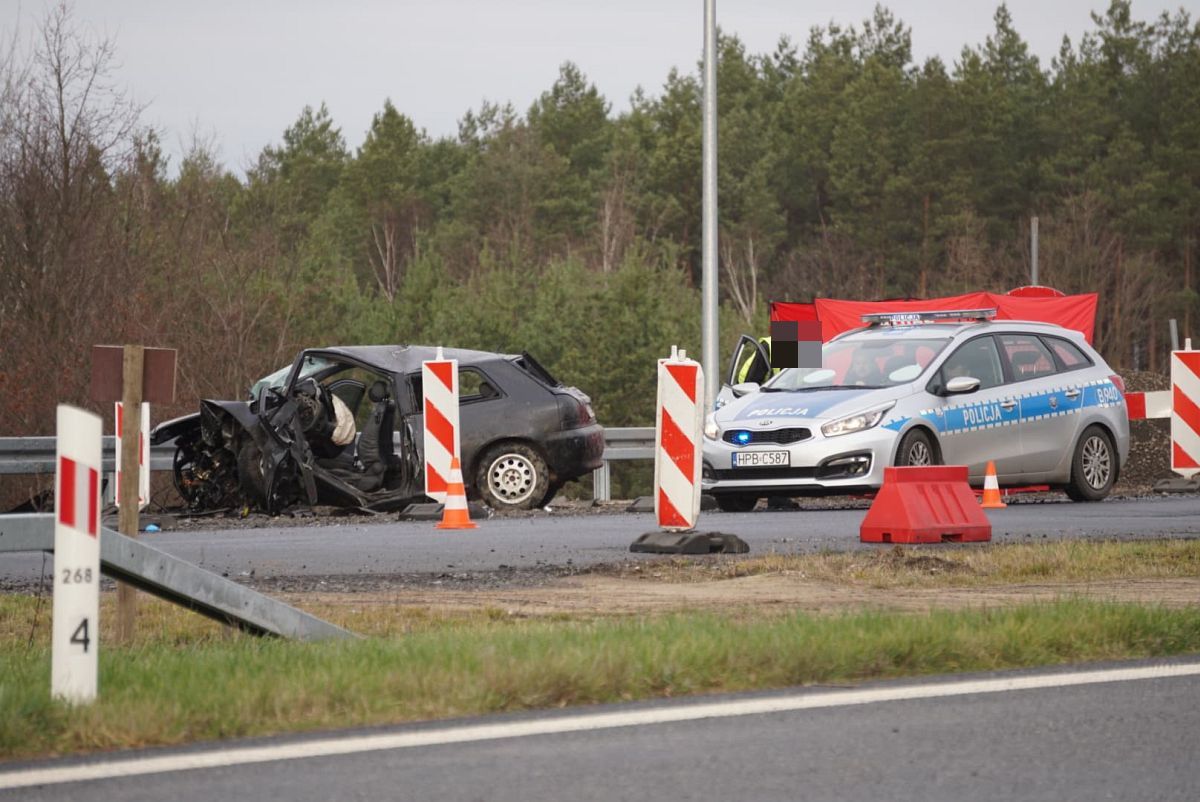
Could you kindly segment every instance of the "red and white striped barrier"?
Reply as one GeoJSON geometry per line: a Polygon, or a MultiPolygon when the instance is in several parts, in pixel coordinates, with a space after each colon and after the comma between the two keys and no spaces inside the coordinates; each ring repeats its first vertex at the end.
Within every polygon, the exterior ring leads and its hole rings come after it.
{"type": "Polygon", "coordinates": [[[422,382],[424,421],[425,495],[444,505],[446,499],[452,459],[460,455],[459,398],[458,365],[457,360],[443,358],[443,351],[439,345],[436,359],[422,362],[422,382]]]}
{"type": "Polygon", "coordinates": [[[670,531],[686,531],[695,527],[699,516],[701,464],[701,437],[703,422],[703,372],[700,365],[673,346],[671,358],[658,360],[658,383],[656,415],[655,490],[655,510],[659,528],[670,531]]]}
{"type": "Polygon", "coordinates": [[[1155,419],[1171,417],[1172,403],[1172,391],[1139,392],[1130,392],[1125,394],[1129,420],[1155,419]]]}
{"type": "Polygon", "coordinates": [[[97,415],[65,405],[59,405],[57,411],[55,548],[53,594],[51,687],[53,696],[74,703],[90,702],[96,697],[100,564],[99,558],[100,506],[100,486],[102,423],[97,415]]]}
{"type": "MultiPolygon", "coordinates": [[[[150,402],[142,402],[141,412],[139,446],[139,470],[138,474],[139,484],[139,509],[144,509],[148,504],[150,493],[150,472],[148,468],[150,456],[150,402]]],[[[115,479],[114,493],[116,506],[120,507],[121,465],[123,421],[123,403],[118,401],[115,405],[115,479]]]]}
{"type": "Polygon", "coordinates": [[[1186,343],[1187,350],[1172,352],[1171,370],[1172,390],[1171,435],[1172,443],[1171,470],[1189,479],[1200,472],[1200,351],[1191,350],[1190,338],[1186,343]]]}

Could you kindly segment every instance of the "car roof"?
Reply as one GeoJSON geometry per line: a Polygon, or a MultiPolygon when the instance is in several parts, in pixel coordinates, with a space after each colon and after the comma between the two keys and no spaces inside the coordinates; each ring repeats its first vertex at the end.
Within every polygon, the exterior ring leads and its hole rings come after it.
{"type": "Polygon", "coordinates": [[[922,334],[932,338],[952,338],[962,334],[1027,332],[1067,336],[1075,340],[1083,340],[1082,332],[1055,324],[1041,321],[1001,320],[954,322],[934,322],[913,324],[898,326],[866,326],[846,332],[833,339],[838,340],[843,338],[886,339],[898,337],[909,337],[920,338],[922,334]]]}
{"type": "MultiPolygon", "coordinates": [[[[419,370],[422,362],[437,359],[437,347],[418,345],[365,345],[361,346],[340,346],[306,349],[305,354],[341,356],[394,373],[406,373],[419,370]]],[[[457,360],[460,365],[478,365],[504,359],[510,360],[519,358],[518,355],[509,355],[465,349],[444,348],[442,358],[457,360]]]]}

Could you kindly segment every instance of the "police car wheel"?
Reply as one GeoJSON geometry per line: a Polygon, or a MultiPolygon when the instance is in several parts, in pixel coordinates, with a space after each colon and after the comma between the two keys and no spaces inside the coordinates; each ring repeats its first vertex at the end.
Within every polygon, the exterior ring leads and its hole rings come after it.
{"type": "Polygon", "coordinates": [[[1117,472],[1116,453],[1111,436],[1101,427],[1093,425],[1086,428],[1076,444],[1073,458],[1070,482],[1065,489],[1067,496],[1075,501],[1097,501],[1107,497],[1115,481],[1117,472]]]}
{"type": "Polygon", "coordinates": [[[755,495],[737,494],[732,495],[726,494],[715,495],[716,502],[719,509],[724,512],[745,512],[752,511],[756,506],[759,498],[755,495]]]}
{"type": "Polygon", "coordinates": [[[903,438],[898,449],[895,462],[896,466],[929,466],[939,464],[936,450],[929,435],[921,429],[913,429],[903,438]]]}

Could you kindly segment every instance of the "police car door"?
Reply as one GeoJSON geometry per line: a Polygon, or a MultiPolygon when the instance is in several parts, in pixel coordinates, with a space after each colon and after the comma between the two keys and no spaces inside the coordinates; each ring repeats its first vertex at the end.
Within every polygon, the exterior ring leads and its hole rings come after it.
{"type": "Polygon", "coordinates": [[[1020,437],[1023,455],[1021,472],[1032,481],[1053,470],[1071,455],[1079,416],[1072,413],[1078,412],[1082,401],[1082,389],[1070,383],[1071,375],[1061,376],[1055,357],[1040,338],[1031,334],[1000,334],[998,339],[1012,376],[1014,388],[1020,397],[1021,409],[1020,437]]]}
{"type": "Polygon", "coordinates": [[[1011,385],[1007,385],[996,343],[992,335],[981,335],[960,345],[945,360],[927,387],[940,401],[934,408],[944,464],[967,465],[972,480],[982,480],[988,460],[994,461],[998,476],[1016,477],[1020,469],[1021,449],[1016,425],[1020,416],[1020,405],[1011,385]],[[948,380],[960,376],[968,376],[980,380],[979,388],[975,392],[951,395],[945,389],[948,380]]]}
{"type": "Polygon", "coordinates": [[[735,395],[731,389],[733,385],[748,381],[762,384],[771,374],[770,357],[764,345],[752,337],[743,334],[736,345],[715,404],[719,408],[735,399],[735,395]]]}

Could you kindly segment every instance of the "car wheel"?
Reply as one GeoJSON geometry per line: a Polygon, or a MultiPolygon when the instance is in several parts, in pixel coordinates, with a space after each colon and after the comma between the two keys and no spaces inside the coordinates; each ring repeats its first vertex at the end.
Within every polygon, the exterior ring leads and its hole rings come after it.
{"type": "Polygon", "coordinates": [[[1116,479],[1117,467],[1117,457],[1112,438],[1103,428],[1094,425],[1087,428],[1076,443],[1072,464],[1070,481],[1065,490],[1068,497],[1075,501],[1099,501],[1109,494],[1116,479]]]}
{"type": "Polygon", "coordinates": [[[189,442],[177,447],[173,460],[173,478],[175,487],[179,495],[183,498],[189,509],[196,510],[200,509],[204,499],[204,484],[196,479],[196,468],[197,456],[193,444],[189,442]]]}
{"type": "Polygon", "coordinates": [[[258,505],[266,504],[267,496],[264,478],[261,466],[261,450],[252,440],[248,440],[240,448],[237,455],[238,478],[240,487],[243,495],[258,505]]]}
{"type": "Polygon", "coordinates": [[[939,463],[936,450],[929,434],[925,430],[917,428],[910,431],[903,438],[897,451],[895,462],[895,466],[908,466],[919,467],[936,465],[939,463]]]}
{"type": "Polygon", "coordinates": [[[532,509],[546,496],[549,485],[549,473],[544,459],[530,446],[518,443],[501,444],[489,450],[479,463],[476,476],[476,489],[483,501],[496,509],[532,509]]]}
{"type": "Polygon", "coordinates": [[[758,501],[758,497],[754,495],[738,494],[721,494],[715,496],[717,507],[724,512],[748,512],[754,509],[758,501]]]}

